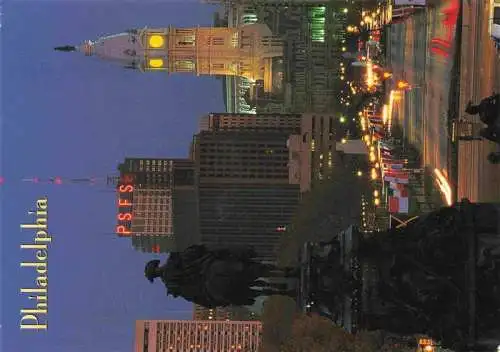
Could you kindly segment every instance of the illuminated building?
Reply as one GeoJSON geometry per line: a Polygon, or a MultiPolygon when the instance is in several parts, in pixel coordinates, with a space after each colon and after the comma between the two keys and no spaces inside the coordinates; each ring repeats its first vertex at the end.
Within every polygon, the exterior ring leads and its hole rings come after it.
{"type": "Polygon", "coordinates": [[[200,131],[206,130],[215,131],[277,131],[288,136],[287,146],[289,154],[288,171],[289,183],[300,185],[302,192],[309,190],[312,178],[321,179],[328,176],[334,165],[336,144],[345,133],[346,125],[342,123],[338,116],[331,114],[254,114],[211,113],[201,118],[199,127],[200,131]]]}
{"type": "Polygon", "coordinates": [[[281,236],[281,228],[291,222],[298,205],[300,194],[299,186],[289,184],[288,163],[287,133],[271,130],[259,131],[241,129],[233,130],[201,131],[194,139],[194,156],[198,179],[199,192],[201,241],[208,245],[246,245],[254,247],[261,260],[274,261],[277,247],[281,236]]]}
{"type": "Polygon", "coordinates": [[[197,222],[192,220],[197,218],[197,202],[194,163],[188,159],[127,158],[118,168],[120,172],[120,180],[117,185],[118,203],[118,210],[116,232],[121,236],[130,236],[136,249],[148,252],[166,252],[175,249],[181,249],[197,242],[198,227],[197,222]]]}
{"type": "Polygon", "coordinates": [[[284,31],[283,37],[286,38],[284,58],[284,67],[286,86],[285,91],[286,101],[285,105],[289,105],[288,112],[306,112],[325,113],[333,111],[338,104],[338,99],[336,95],[341,74],[340,67],[340,44],[345,34],[339,23],[345,23],[345,15],[334,11],[333,7],[329,5],[311,3],[306,6],[283,10],[288,12],[281,17],[276,16],[277,28],[280,34],[284,31]]]}
{"type": "Polygon", "coordinates": [[[289,1],[245,0],[226,1],[222,0],[214,3],[223,3],[226,10],[227,25],[231,27],[259,21],[267,25],[271,31],[285,40],[285,49],[283,59],[273,61],[273,87],[272,94],[259,92],[251,83],[242,78],[227,76],[223,84],[224,95],[227,112],[240,113],[259,113],[263,112],[276,113],[329,112],[333,110],[337,102],[335,87],[340,76],[340,43],[345,39],[346,13],[336,12],[327,1],[317,0],[293,0],[289,1]]]}
{"type": "Polygon", "coordinates": [[[336,144],[344,134],[341,128],[345,128],[339,121],[338,116],[327,114],[303,114],[301,122],[300,134],[294,134],[290,136],[287,143],[289,150],[289,169],[290,183],[300,185],[301,192],[305,192],[309,190],[313,179],[323,180],[325,177],[330,178],[335,165],[336,155],[336,144]]]}
{"type": "Polygon", "coordinates": [[[227,113],[211,113],[204,116],[200,119],[199,127],[200,131],[205,130],[215,131],[216,130],[240,130],[242,129],[260,131],[270,130],[281,131],[290,134],[300,132],[302,118],[302,114],[283,114],[261,113],[257,114],[227,113]]]}
{"type": "Polygon", "coordinates": [[[166,28],[154,28],[132,29],[113,35],[101,37],[94,41],[88,40],[78,47],[70,46],[55,48],[62,51],[80,51],[89,56],[95,56],[118,64],[126,68],[147,72],[187,73],[198,75],[224,75],[244,77],[252,82],[262,81],[264,91],[272,91],[272,59],[283,56],[283,47],[282,40],[272,34],[269,28],[264,24],[253,23],[236,27],[208,27],[176,28],[171,26],[166,28]]]}
{"type": "Polygon", "coordinates": [[[262,339],[262,323],[255,321],[201,321],[179,320],[137,320],[135,328],[135,352],[232,352],[258,352],[262,339]]]}
{"type": "MultiPolygon", "coordinates": [[[[282,95],[283,87],[283,62],[282,57],[276,57],[271,60],[272,70],[272,91],[266,91],[260,83],[241,76],[228,75],[222,79],[223,85],[222,85],[224,101],[227,112],[240,113],[274,112],[276,113],[285,112],[282,95]]],[[[220,21],[220,14],[217,15],[213,26],[238,27],[242,25],[245,26],[254,24],[258,22],[257,10],[251,5],[226,4],[225,8],[224,21],[220,21]]]]}
{"type": "Polygon", "coordinates": [[[210,309],[197,305],[193,305],[193,320],[223,320],[244,321],[255,320],[255,313],[251,312],[247,307],[238,307],[234,306],[226,307],[222,307],[210,309]]]}
{"type": "Polygon", "coordinates": [[[330,2],[330,0],[202,0],[203,3],[213,4],[234,5],[243,5],[266,6],[277,6],[281,7],[296,6],[304,6],[311,5],[326,4],[330,2]]]}

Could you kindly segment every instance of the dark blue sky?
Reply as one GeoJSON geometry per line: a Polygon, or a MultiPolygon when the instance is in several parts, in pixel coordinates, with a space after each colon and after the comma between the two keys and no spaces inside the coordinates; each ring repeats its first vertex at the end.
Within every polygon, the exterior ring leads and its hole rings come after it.
{"type": "Polygon", "coordinates": [[[117,163],[126,156],[181,157],[186,155],[200,115],[212,111],[223,111],[221,82],[214,79],[181,75],[167,76],[161,73],[142,74],[75,53],[61,53],[53,51],[53,46],[79,43],[85,40],[135,27],[176,25],[183,26],[212,24],[213,7],[186,0],[180,2],[145,0],[135,2],[111,1],[14,1],[3,5],[2,56],[1,174],[6,178],[1,193],[2,236],[2,352],[123,352],[132,350],[135,319],[190,319],[192,306],[183,301],[167,299],[162,284],[151,285],[144,279],[143,266],[152,256],[138,253],[132,248],[130,240],[112,236],[116,218],[115,195],[103,186],[53,185],[37,185],[21,183],[21,178],[30,176],[103,177],[116,171],[117,163]],[[30,258],[31,251],[21,253],[19,243],[31,241],[32,232],[20,231],[19,224],[31,219],[27,214],[38,197],[49,196],[49,227],[54,239],[49,251],[49,332],[28,333],[19,331],[19,310],[30,302],[19,294],[19,289],[30,285],[34,278],[32,270],[18,267],[21,260],[30,258]]]}

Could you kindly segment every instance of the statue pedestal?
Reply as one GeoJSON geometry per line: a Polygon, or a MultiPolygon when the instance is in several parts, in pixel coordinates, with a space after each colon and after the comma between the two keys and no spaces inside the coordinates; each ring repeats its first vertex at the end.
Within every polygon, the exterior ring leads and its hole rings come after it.
{"type": "Polygon", "coordinates": [[[451,207],[443,208],[424,216],[402,229],[378,233],[367,239],[346,230],[339,236],[338,245],[309,243],[302,250],[302,271],[298,303],[304,311],[314,311],[329,317],[349,330],[360,328],[388,330],[398,334],[419,333],[435,337],[443,336],[443,346],[461,351],[483,339],[491,339],[488,332],[500,330],[500,204],[474,204],[465,200],[451,207]],[[353,277],[352,285],[346,285],[348,275],[353,277]]]}

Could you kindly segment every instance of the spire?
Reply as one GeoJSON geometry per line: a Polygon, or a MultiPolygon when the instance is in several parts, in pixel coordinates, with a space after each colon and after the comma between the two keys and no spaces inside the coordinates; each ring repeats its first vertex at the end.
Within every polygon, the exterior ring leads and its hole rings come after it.
{"type": "Polygon", "coordinates": [[[59,51],[63,51],[68,52],[77,51],[77,47],[73,46],[68,45],[64,46],[55,47],[54,50],[59,51]]]}

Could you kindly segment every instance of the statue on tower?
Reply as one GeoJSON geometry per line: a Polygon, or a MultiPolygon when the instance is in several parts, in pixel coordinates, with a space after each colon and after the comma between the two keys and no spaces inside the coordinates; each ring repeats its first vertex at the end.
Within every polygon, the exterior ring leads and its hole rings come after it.
{"type": "Polygon", "coordinates": [[[69,45],[64,45],[66,46],[59,46],[54,48],[54,50],[58,51],[69,52],[77,51],[77,47],[69,45]]]}
{"type": "Polygon", "coordinates": [[[231,305],[241,306],[253,304],[258,296],[275,295],[295,295],[295,291],[289,290],[282,285],[268,283],[264,279],[273,277],[278,278],[294,278],[297,274],[297,270],[293,268],[280,269],[273,265],[260,263],[256,259],[256,254],[253,249],[236,247],[210,250],[205,245],[194,245],[181,252],[172,252],[164,265],[160,265],[160,260],[149,261],[145,267],[145,276],[151,283],[156,278],[161,278],[169,294],[175,297],[181,297],[196,304],[209,308],[223,307],[231,305]]]}

